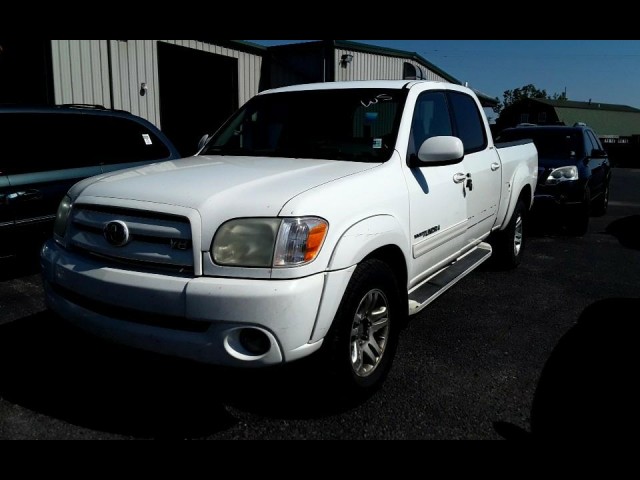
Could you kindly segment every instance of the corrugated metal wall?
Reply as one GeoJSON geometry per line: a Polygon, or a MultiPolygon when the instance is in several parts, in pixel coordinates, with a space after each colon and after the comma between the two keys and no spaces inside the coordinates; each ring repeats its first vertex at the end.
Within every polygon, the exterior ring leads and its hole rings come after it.
{"type": "Polygon", "coordinates": [[[52,64],[55,104],[76,103],[100,104],[107,107],[111,106],[109,86],[107,40],[52,40],[52,64]]]}
{"type": "Polygon", "coordinates": [[[336,81],[367,80],[399,80],[403,78],[403,65],[405,62],[421,68],[424,72],[427,80],[440,81],[446,81],[443,77],[428,69],[424,65],[409,59],[386,56],[336,48],[335,52],[334,63],[336,81]],[[340,61],[343,54],[349,54],[353,55],[353,61],[343,68],[340,61]]]}
{"type": "MultiPolygon", "coordinates": [[[[52,40],[52,60],[55,100],[56,104],[73,103],[102,104],[106,107],[127,110],[146,119],[160,127],[160,103],[157,58],[157,40],[52,40]],[[109,71],[109,47],[111,51],[111,70],[113,99],[110,98],[109,71]],[[143,96],[139,95],[141,83],[147,83],[147,93],[143,96]]],[[[258,92],[262,60],[262,56],[193,40],[160,40],[165,42],[238,59],[238,104],[241,105],[258,92]]]]}

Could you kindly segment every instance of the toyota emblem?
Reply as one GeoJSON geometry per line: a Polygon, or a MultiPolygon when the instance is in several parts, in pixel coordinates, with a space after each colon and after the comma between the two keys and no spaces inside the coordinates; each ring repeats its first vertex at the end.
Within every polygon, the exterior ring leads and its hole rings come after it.
{"type": "Polygon", "coordinates": [[[116,221],[111,221],[106,224],[103,229],[103,234],[108,243],[114,246],[119,247],[126,245],[130,239],[129,230],[127,226],[124,222],[119,220],[114,220],[116,221]]]}

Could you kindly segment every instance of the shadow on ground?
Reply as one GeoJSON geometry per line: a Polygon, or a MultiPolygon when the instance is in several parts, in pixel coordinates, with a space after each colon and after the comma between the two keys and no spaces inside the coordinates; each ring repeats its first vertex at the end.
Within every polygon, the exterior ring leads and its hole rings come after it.
{"type": "Polygon", "coordinates": [[[640,323],[637,319],[640,308],[640,298],[611,298],[593,303],[583,311],[576,324],[559,341],[544,366],[534,396],[531,412],[531,433],[507,422],[495,422],[494,427],[497,433],[507,439],[565,439],[621,440],[635,434],[640,426],[638,415],[637,386],[637,373],[640,366],[640,355],[637,348],[637,343],[640,336],[640,323]]]}
{"type": "Polygon", "coordinates": [[[125,348],[101,341],[67,324],[51,312],[47,311],[0,326],[0,396],[6,400],[40,413],[89,429],[142,438],[202,438],[233,427],[238,421],[228,410],[229,406],[275,418],[315,418],[345,411],[359,404],[363,400],[339,399],[312,381],[304,361],[285,368],[245,371],[222,369],[125,348]]]}
{"type": "Polygon", "coordinates": [[[0,281],[6,281],[39,273],[41,269],[40,264],[40,250],[44,240],[40,239],[36,240],[22,239],[21,237],[19,246],[12,256],[0,258],[0,281]]]}
{"type": "Polygon", "coordinates": [[[608,225],[605,231],[617,238],[622,246],[633,249],[640,250],[640,215],[633,215],[615,220],[608,225]]]}

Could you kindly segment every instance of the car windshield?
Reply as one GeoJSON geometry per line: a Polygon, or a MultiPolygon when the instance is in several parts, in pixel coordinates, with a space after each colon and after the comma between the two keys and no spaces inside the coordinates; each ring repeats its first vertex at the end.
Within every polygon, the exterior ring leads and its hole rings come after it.
{"type": "Polygon", "coordinates": [[[388,160],[394,148],[401,114],[406,96],[406,90],[386,89],[330,89],[275,93],[256,96],[243,107],[215,134],[202,153],[216,155],[271,156],[344,160],[349,161],[380,162],[388,160]]]}
{"type": "Polygon", "coordinates": [[[575,130],[559,129],[519,129],[515,129],[505,131],[499,136],[498,141],[505,142],[524,139],[532,139],[538,151],[540,157],[561,159],[574,157],[582,155],[582,142],[580,132],[575,130]]]}

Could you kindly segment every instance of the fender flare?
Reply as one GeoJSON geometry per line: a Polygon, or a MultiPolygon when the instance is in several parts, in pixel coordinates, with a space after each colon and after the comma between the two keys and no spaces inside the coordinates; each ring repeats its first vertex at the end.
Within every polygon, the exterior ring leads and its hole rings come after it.
{"type": "Polygon", "coordinates": [[[335,270],[347,268],[360,262],[373,251],[389,245],[395,245],[401,250],[406,260],[410,255],[408,237],[408,233],[404,232],[398,220],[391,215],[383,214],[368,217],[354,224],[343,233],[334,248],[328,264],[328,270],[335,270]]]}
{"type": "Polygon", "coordinates": [[[521,164],[514,172],[511,182],[511,189],[508,207],[504,218],[501,224],[500,230],[504,230],[507,226],[515,209],[517,202],[524,191],[529,187],[530,192],[528,201],[527,210],[531,209],[534,199],[533,193],[535,189],[535,185],[532,187],[529,182],[530,174],[527,165],[521,164]]]}
{"type": "Polygon", "coordinates": [[[328,266],[320,305],[311,337],[310,342],[317,342],[325,337],[332,324],[345,291],[357,264],[373,252],[384,247],[391,245],[399,248],[405,259],[404,268],[407,268],[408,248],[407,237],[396,218],[390,215],[376,215],[364,219],[354,224],[344,232],[334,247],[328,266]]]}

